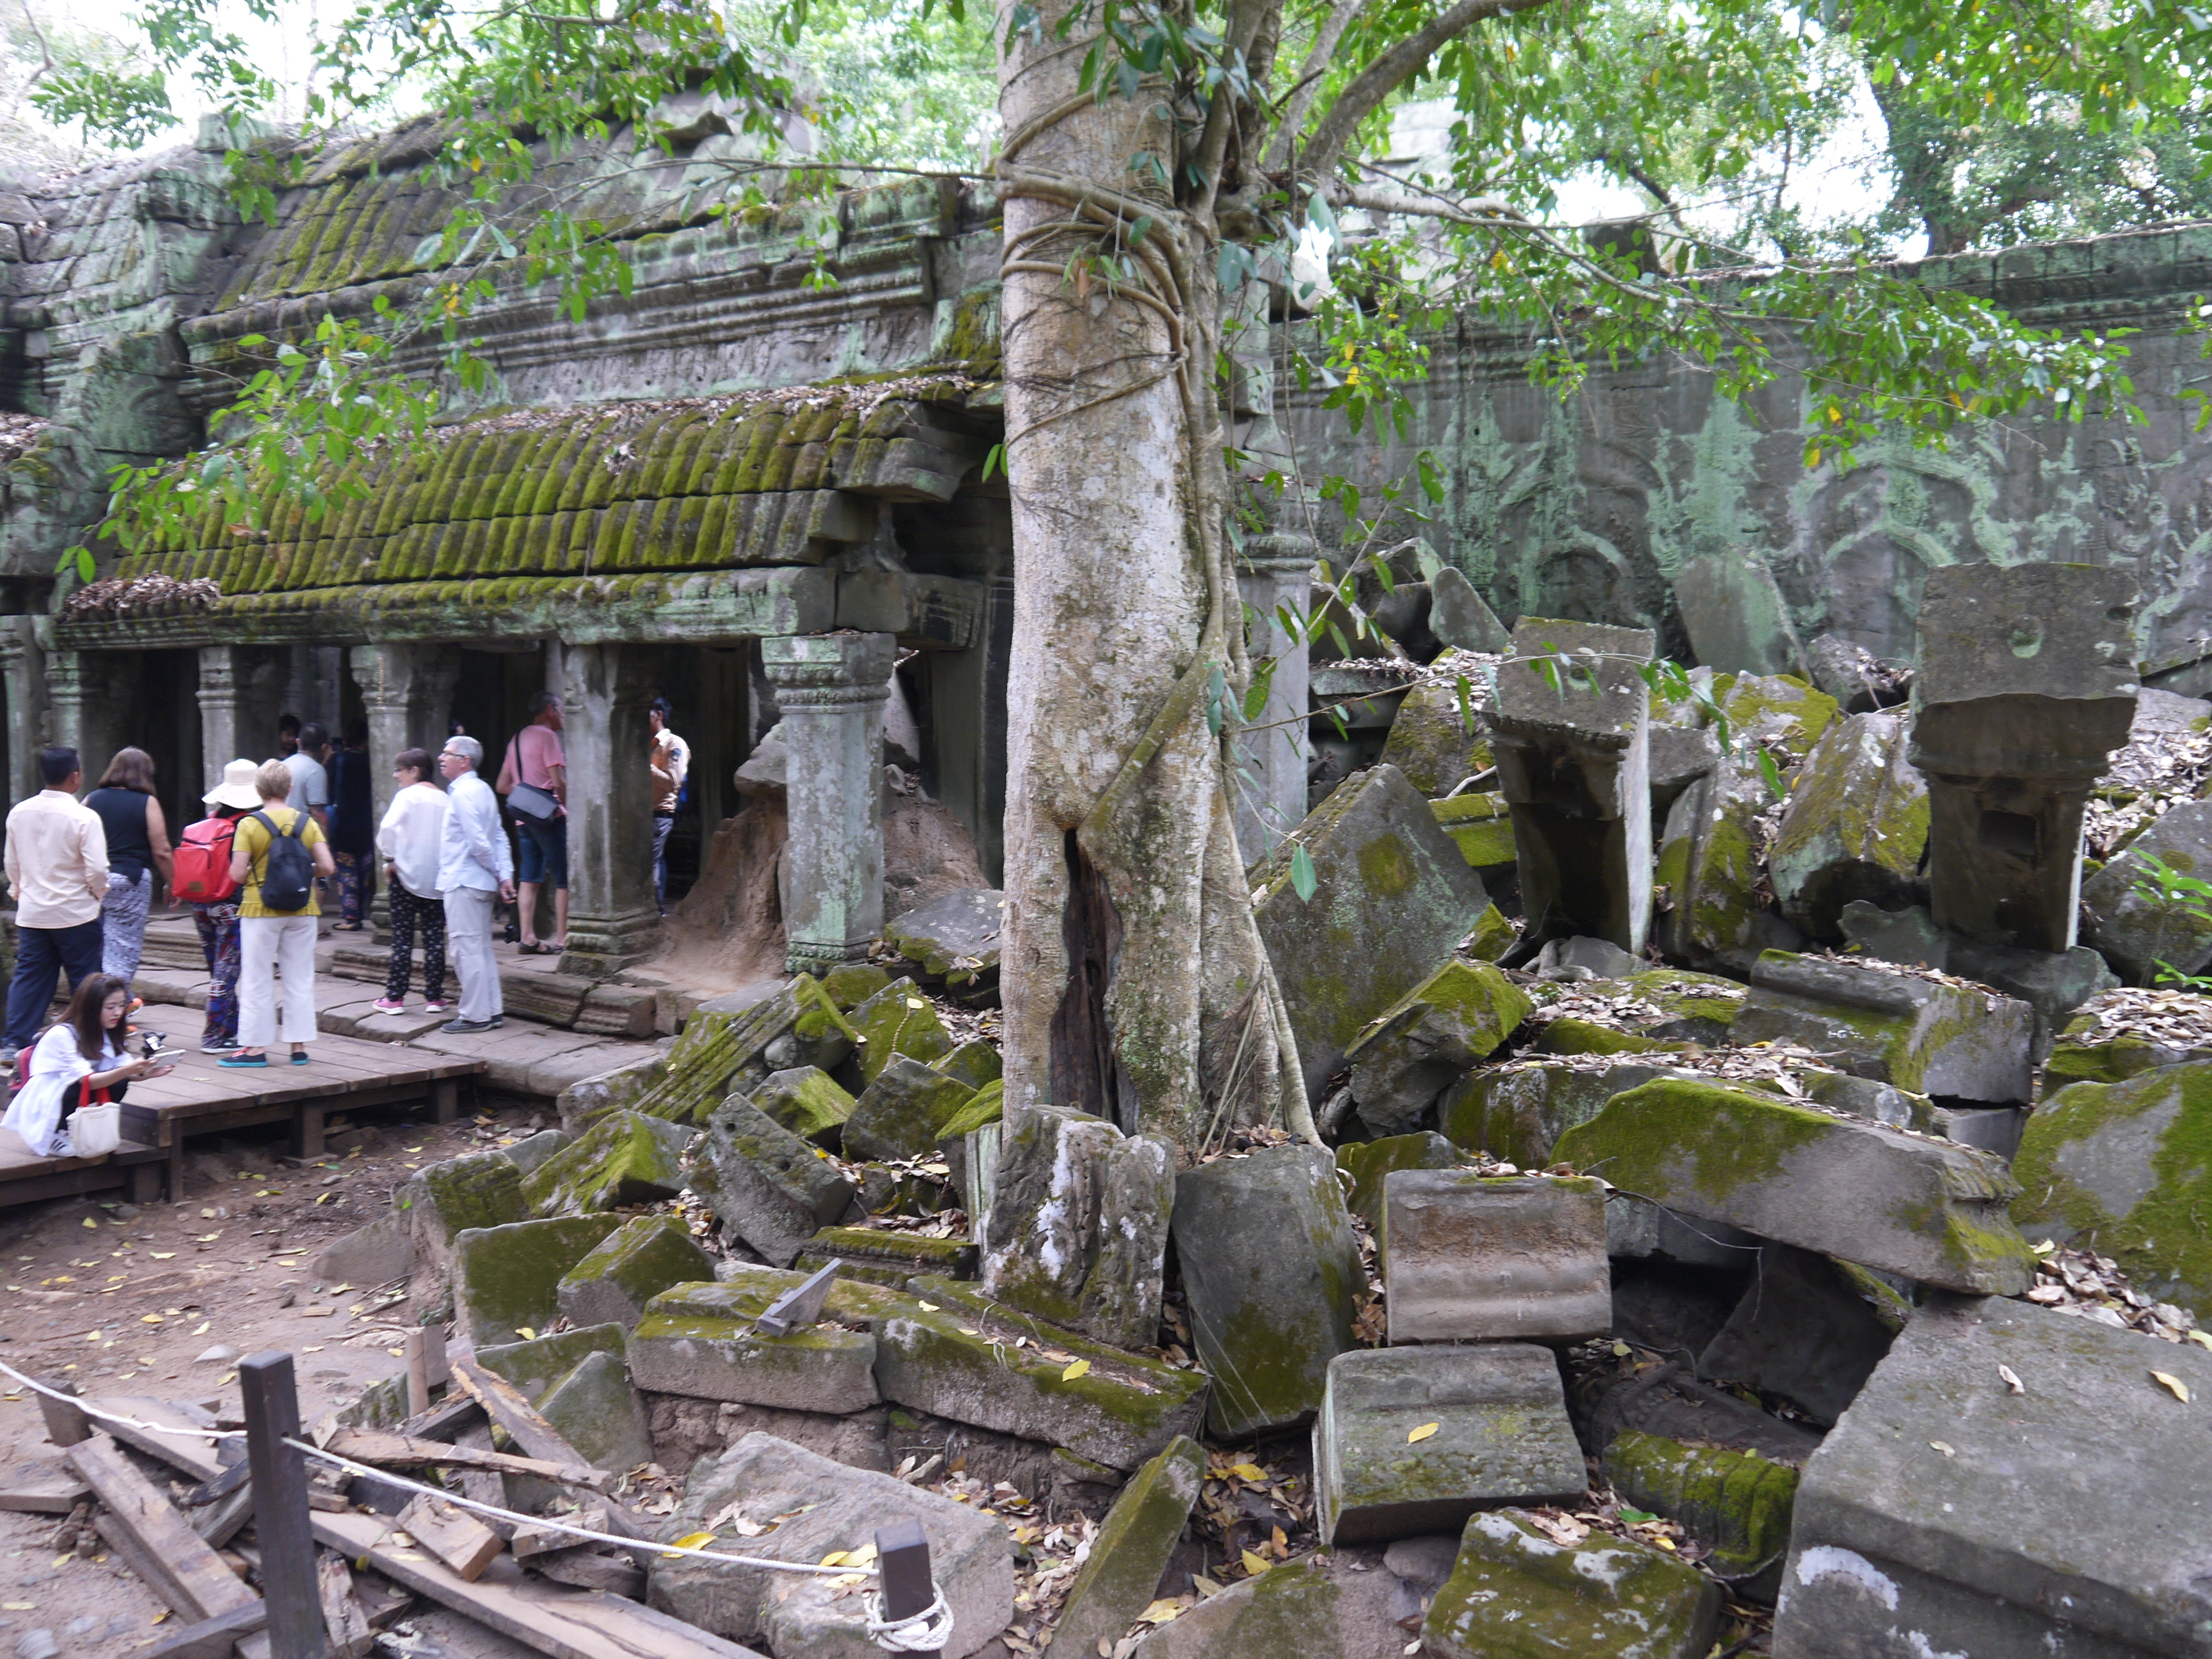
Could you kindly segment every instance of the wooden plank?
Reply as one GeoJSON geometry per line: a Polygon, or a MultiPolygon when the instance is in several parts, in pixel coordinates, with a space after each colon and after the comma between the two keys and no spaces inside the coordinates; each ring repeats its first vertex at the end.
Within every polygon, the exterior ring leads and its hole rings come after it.
{"type": "Polygon", "coordinates": [[[195,1532],[212,1548],[222,1549],[252,1517],[254,1510],[253,1493],[250,1484],[243,1484],[209,1505],[194,1511],[190,1522],[195,1532]]]}
{"type": "Polygon", "coordinates": [[[483,1404],[488,1415],[532,1456],[568,1467],[589,1467],[589,1463],[534,1407],[506,1378],[483,1368],[471,1355],[454,1355],[450,1361],[458,1384],[483,1404]]]}
{"type": "Polygon", "coordinates": [[[318,1580],[328,1638],[327,1659],[364,1659],[373,1648],[375,1641],[363,1611],[354,1597],[351,1575],[343,1559],[325,1551],[318,1562],[318,1580]]]}
{"type": "Polygon", "coordinates": [[[420,1494],[398,1516],[396,1524],[459,1577],[471,1583],[481,1577],[493,1559],[501,1553],[505,1542],[498,1534],[459,1506],[420,1494]]]}
{"type": "Polygon", "coordinates": [[[0,1511],[56,1514],[66,1515],[88,1490],[80,1478],[57,1459],[41,1458],[21,1461],[0,1473],[0,1511]]]}
{"type": "Polygon", "coordinates": [[[498,1560],[474,1583],[462,1580],[423,1551],[398,1546],[390,1540],[391,1522],[371,1515],[317,1515],[312,1518],[318,1539],[354,1560],[365,1556],[378,1571],[554,1659],[762,1659],[760,1655],[643,1605],[597,1592],[566,1589],[526,1576],[509,1558],[498,1560]]]}
{"type": "Polygon", "coordinates": [[[213,1480],[226,1469],[215,1449],[219,1443],[200,1436],[175,1433],[169,1430],[199,1426],[186,1412],[172,1403],[139,1396],[94,1399],[87,1402],[152,1426],[143,1430],[127,1424],[103,1423],[102,1429],[119,1441],[181,1470],[201,1482],[213,1480]]]}
{"type": "Polygon", "coordinates": [[[173,1610],[191,1620],[207,1619],[259,1600],[231,1571],[161,1493],[128,1462],[112,1440],[102,1433],[70,1449],[70,1464],[94,1490],[109,1511],[97,1522],[102,1535],[114,1544],[120,1531],[144,1558],[131,1563],[173,1610]]]}
{"type": "Polygon", "coordinates": [[[266,1606],[257,1598],[249,1605],[240,1606],[223,1614],[179,1628],[140,1654],[137,1659],[225,1659],[238,1639],[266,1628],[266,1606]]]}
{"type": "Polygon", "coordinates": [[[393,1433],[412,1439],[448,1441],[474,1423],[486,1420],[482,1403],[458,1389],[453,1395],[420,1416],[411,1417],[399,1425],[393,1433]]]}
{"type": "Polygon", "coordinates": [[[381,1431],[341,1429],[326,1443],[325,1449],[335,1455],[382,1467],[436,1465],[532,1475],[560,1484],[605,1492],[618,1477],[585,1465],[562,1465],[538,1459],[472,1448],[465,1444],[410,1439],[401,1435],[381,1431]]]}

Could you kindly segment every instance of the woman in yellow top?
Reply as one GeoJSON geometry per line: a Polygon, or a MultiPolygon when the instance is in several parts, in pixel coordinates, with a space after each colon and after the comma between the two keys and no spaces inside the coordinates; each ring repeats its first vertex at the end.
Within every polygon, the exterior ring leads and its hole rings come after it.
{"type": "Polygon", "coordinates": [[[282,975],[282,1038],[291,1045],[291,1064],[308,1064],[306,1045],[318,1036],[313,982],[319,911],[313,878],[331,876],[335,865],[322,829],[307,812],[284,805],[294,783],[289,766],[273,760],[258,768],[254,781],[261,808],[236,820],[231,875],[237,883],[240,933],[240,1049],[217,1061],[223,1067],[266,1066],[268,1046],[278,1038],[276,974],[282,975]]]}

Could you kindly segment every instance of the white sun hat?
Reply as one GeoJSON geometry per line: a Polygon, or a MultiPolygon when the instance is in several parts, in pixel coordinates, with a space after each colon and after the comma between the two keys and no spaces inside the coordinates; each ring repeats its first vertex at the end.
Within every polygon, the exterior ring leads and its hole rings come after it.
{"type": "Polygon", "coordinates": [[[222,784],[202,797],[204,804],[212,806],[223,806],[239,810],[256,810],[263,804],[254,780],[259,769],[255,762],[241,758],[233,760],[225,765],[222,784]]]}

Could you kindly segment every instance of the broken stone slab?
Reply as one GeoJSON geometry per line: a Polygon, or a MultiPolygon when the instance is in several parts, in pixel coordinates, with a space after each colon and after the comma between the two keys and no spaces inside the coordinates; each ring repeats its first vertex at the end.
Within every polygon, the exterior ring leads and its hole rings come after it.
{"type": "Polygon", "coordinates": [[[695,1133],[691,1127],[631,1111],[618,1111],[599,1120],[571,1146],[545,1162],[523,1182],[524,1194],[534,1212],[542,1217],[589,1213],[673,1198],[684,1189],[684,1155],[695,1133]]]}
{"type": "Polygon", "coordinates": [[[629,1337],[626,1357],[638,1386],[660,1393],[841,1415],[873,1407],[883,1398],[874,1378],[877,1341],[866,1325],[902,1304],[894,1292],[859,1280],[835,1280],[821,1322],[779,1337],[757,1333],[753,1325],[778,1296],[804,1282],[799,1275],[748,1267],[726,1282],[679,1285],[657,1297],[629,1337]]]}
{"type": "Polygon", "coordinates": [[[1431,578],[1431,602],[1429,627],[1441,644],[1448,648],[1494,656],[1510,649],[1511,634],[1468,578],[1455,566],[1444,566],[1431,578]]]}
{"type": "Polygon", "coordinates": [[[1316,1518],[1324,1545],[1389,1540],[1449,1529],[1480,1508],[1507,1502],[1578,1502],[1589,1478],[1566,1411],[1557,1359],[1550,1349],[1529,1344],[1507,1343],[1358,1350],[1338,1355],[1328,1365],[1325,1400],[1313,1431],[1316,1518]]]}
{"type": "Polygon", "coordinates": [[[1003,1060],[999,1048],[983,1039],[974,1039],[959,1045],[953,1052],[935,1063],[936,1069],[973,1089],[979,1091],[1003,1079],[1003,1060]]]}
{"type": "Polygon", "coordinates": [[[1618,1029],[1612,1025],[1572,1017],[1559,1017],[1545,1023],[1529,1054],[1559,1056],[1650,1055],[1678,1055],[1686,1051],[1687,1045],[1668,1042],[1618,1029]]]}
{"type": "Polygon", "coordinates": [[[2001,1104],[2031,1098],[2035,1015],[2026,1002],[1975,986],[1953,984],[1880,964],[1768,951],[1753,964],[1751,992],[1732,1029],[1732,1041],[1741,1045],[1771,1040],[1799,1044],[1821,1055],[1837,1069],[1890,1083],[1913,1092],[2001,1104]]]}
{"type": "Polygon", "coordinates": [[[1730,1318],[1698,1358],[1698,1375],[1704,1380],[1735,1383],[1786,1396],[1818,1425],[1831,1425],[1846,1411],[1910,1316],[1910,1306],[1896,1291],[1871,1274],[1787,1245],[1768,1245],[1759,1253],[1754,1278],[1730,1318]]]}
{"type": "Polygon", "coordinates": [[[1324,1148],[1293,1144],[1221,1158],[1179,1174],[1171,1223],[1197,1356],[1215,1382],[1209,1421],[1218,1436],[1231,1437],[1298,1425],[1320,1407],[1331,1359],[1352,1346],[1352,1325],[1364,1278],[1332,1157],[1324,1148]]]}
{"type": "Polygon", "coordinates": [[[1652,878],[1664,895],[1656,924],[1662,948],[1669,957],[1743,973],[1763,949],[1796,949],[1802,938],[1785,919],[1765,906],[1760,890],[1762,824],[1771,801],[1770,788],[1758,768],[1727,760],[1686,787],[1669,808],[1652,878]]]}
{"type": "Polygon", "coordinates": [[[902,977],[893,981],[852,1012],[849,1021],[860,1039],[854,1062],[862,1085],[871,1085],[899,1055],[926,1065],[950,1054],[957,1048],[932,1002],[921,995],[914,980],[902,977]]]}
{"type": "Polygon", "coordinates": [[[733,1094],[708,1118],[705,1151],[691,1165],[688,1186],[708,1203],[724,1225],[773,1265],[788,1265],[821,1227],[841,1223],[853,1208],[858,1187],[813,1146],[770,1119],[742,1094],[733,1094]]]}
{"type": "Polygon", "coordinates": [[[1502,789],[1512,808],[1527,942],[1582,934],[1606,939],[1634,955],[1643,951],[1651,908],[1648,690],[1639,670],[1652,659],[1656,637],[1647,630],[1524,617],[1514,629],[1515,653],[1498,671],[1492,741],[1502,789]]]}
{"type": "Polygon", "coordinates": [[[1005,909],[1005,894],[994,890],[963,890],[926,902],[885,926],[885,939],[927,977],[957,988],[985,985],[996,978],[1000,962],[1000,937],[1005,909]]]}
{"type": "MultiPolygon", "coordinates": [[[[1648,1261],[1737,1272],[1756,1259],[1761,1242],[1742,1230],[1710,1220],[1678,1216],[1658,1204],[1616,1190],[1607,1195],[1606,1208],[1606,1248],[1608,1257],[1619,1261],[1648,1261]]],[[[1616,1281],[1615,1299],[1617,1307],[1620,1291],[1616,1281]]]]}
{"type": "Polygon", "coordinates": [[[885,968],[873,963],[848,962],[830,969],[819,976],[824,992],[841,1011],[849,1012],[889,984],[892,976],[885,968]]]}
{"type": "Polygon", "coordinates": [[[1602,1070],[1520,1062],[1475,1071],[1443,1096],[1438,1107],[1438,1128],[1454,1145],[1469,1152],[1482,1152],[1522,1168],[1540,1168],[1553,1162],[1553,1147],[1568,1129],[1595,1118],[1613,1096],[1662,1077],[1696,1078],[1701,1074],[1668,1068],[1662,1059],[1650,1061],[1631,1059],[1602,1070]]]}
{"type": "Polygon", "coordinates": [[[994,1197],[981,1255],[985,1292],[1008,1304],[1118,1348],[1151,1347],[1158,1341],[1164,1258],[1176,1187],[1173,1153],[1162,1141],[1127,1136],[1102,1118],[1042,1105],[1025,1111],[1001,1135],[994,1197]]]}
{"type": "Polygon", "coordinates": [[[526,1178],[553,1157],[573,1143],[573,1137],[558,1129],[550,1128],[526,1137],[501,1148],[526,1178]]]}
{"type": "Polygon", "coordinates": [[[2117,1083],[2155,1068],[2212,1060],[2212,999],[2179,991],[2105,993],[2084,1003],[2060,1033],[2044,1067],[2043,1092],[2047,1098],[2060,1088],[2075,1082],[2117,1083]],[[2167,1014],[2161,1030],[2143,1021],[2143,1015],[2167,1014]],[[2192,1026],[2208,1032],[2202,1040],[2186,1034],[2192,1026]]]}
{"type": "Polygon", "coordinates": [[[1483,696],[1484,665],[1450,652],[1430,665],[1431,676],[1408,690],[1393,720],[1381,756],[1382,762],[1396,767],[1417,792],[1433,799],[1447,796],[1493,766],[1492,755],[1479,708],[1483,696]]]}
{"type": "Polygon", "coordinates": [[[2042,1057],[2072,1013],[2093,997],[2118,988],[2119,981],[2096,951],[2084,945],[2054,953],[1991,945],[1936,928],[1928,910],[1916,905],[1899,911],[1883,911],[1863,902],[1844,905],[1839,919],[1842,933],[1863,955],[1902,964],[1927,966],[1981,983],[2028,1003],[2037,1018],[2034,1056],[2042,1057]]]}
{"type": "Polygon", "coordinates": [[[1992,1107],[1985,1108],[1942,1108],[1935,1109],[1930,1132],[1962,1145],[1978,1147],[2010,1161],[2016,1154],[2029,1112],[2027,1108],[1992,1107]]]}
{"type": "Polygon", "coordinates": [[[1431,1130],[1363,1142],[1348,1142],[1336,1149],[1338,1169],[1351,1178],[1346,1207],[1365,1219],[1380,1245],[1385,1176],[1398,1170],[1448,1170],[1462,1164],[1464,1156],[1449,1139],[1431,1130]]]}
{"type": "Polygon", "coordinates": [[[581,1327],[520,1341],[477,1347],[475,1357],[480,1364],[512,1382],[525,1396],[535,1401],[593,1352],[623,1355],[627,1334],[623,1326],[610,1323],[581,1327]]]}
{"type": "Polygon", "coordinates": [[[1807,646],[1808,676],[1817,688],[1836,700],[1847,714],[1863,714],[1904,701],[1910,676],[1887,665],[1864,647],[1836,634],[1823,634],[1807,646]]]}
{"type": "Polygon", "coordinates": [[[1469,791],[1448,798],[1430,800],[1431,813],[1456,844],[1468,865],[1479,872],[1498,872],[1510,871],[1516,856],[1509,805],[1501,793],[1469,791]]]}
{"type": "Polygon", "coordinates": [[[1802,1474],[1772,1636],[1776,1659],[1834,1659],[1902,1653],[2183,1655],[2205,1650],[2204,1538],[2212,1525],[2212,1444],[2194,1424],[2212,1389],[2212,1352],[2014,1301],[1966,1299],[1921,1308],[1802,1474]],[[2192,1398],[2186,1405],[2151,1375],[2170,1374],[2192,1398]]]}
{"type": "Polygon", "coordinates": [[[1205,1408],[1208,1377],[1101,1344],[1004,1308],[972,1285],[921,1276],[910,1285],[915,1296],[874,1322],[878,1342],[877,1379],[885,1398],[924,1412],[1060,1447],[1118,1469],[1134,1469],[1179,1435],[1194,1434],[1205,1408]],[[1078,1361],[1088,1361],[1088,1370],[1068,1376],[1078,1361]]]}
{"type": "Polygon", "coordinates": [[[630,1109],[660,1085],[668,1075],[667,1054],[655,1053],[568,1085],[557,1096],[556,1105],[562,1129],[572,1136],[581,1133],[601,1117],[618,1109],[630,1109]]]}
{"type": "Polygon", "coordinates": [[[1672,1362],[1658,1365],[1624,1364],[1618,1372],[1584,1371],[1578,1377],[1570,1404],[1585,1449],[1599,1455],[1620,1434],[1639,1431],[1686,1443],[1756,1453],[1771,1461],[1800,1468],[1821,1443],[1822,1433],[1804,1423],[1776,1417],[1735,1395],[1698,1382],[1686,1364],[1672,1362]]]}
{"type": "Polygon", "coordinates": [[[1746,1579],[1778,1563],[1789,1543],[1790,1525],[1801,1471],[1753,1453],[1699,1446],[1632,1431],[1615,1437],[1602,1454],[1601,1472],[1625,1504],[1676,1520],[1710,1548],[1705,1563],[1723,1578],[1746,1579]]]}
{"type": "Polygon", "coordinates": [[[2192,914],[2188,906],[2163,902],[2137,890],[2150,880],[2148,860],[2157,857],[2181,876],[2212,880],[2212,799],[2179,805],[2160,817],[2081,886],[2081,902],[2091,916],[2082,941],[2098,951],[2130,985],[2154,985],[2165,968],[2184,975],[2199,974],[2212,959],[2212,921],[2192,914]]]}
{"type": "Polygon", "coordinates": [[[2021,1189],[2001,1160],[1987,1153],[1758,1092],[1704,1081],[1660,1080],[1617,1095],[1593,1121],[1567,1131],[1554,1149],[1555,1158],[1673,1209],[1943,1289],[2019,1295],[2033,1281],[2034,1257],[2005,1211],[2021,1189]]]}
{"type": "Polygon", "coordinates": [[[2136,708],[2136,644],[2132,628],[2140,597],[2134,575],[2119,568],[2035,562],[2017,565],[1959,564],[1929,570],[1922,595],[1910,759],[1929,782],[1931,814],[1929,848],[1929,908],[1937,926],[1994,945],[2059,953],[2076,944],[2084,809],[2113,751],[2125,744],[2136,708]]]}
{"type": "Polygon", "coordinates": [[[1193,1440],[1179,1437],[1129,1479],[1091,1543],[1089,1556],[1069,1590],[1046,1654],[1048,1659],[1093,1659],[1102,1644],[1111,1650],[1150,1605],[1202,1486],[1206,1464],[1205,1450],[1193,1440]]]}
{"type": "Polygon", "coordinates": [[[1498,1341],[1574,1343],[1603,1335],[1612,1322],[1604,1195],[1599,1182],[1588,1177],[1491,1177],[1459,1170],[1399,1170],[1384,1177],[1386,1292],[1389,1342],[1498,1341]]]}
{"type": "Polygon", "coordinates": [[[405,1278],[414,1267],[416,1218],[406,1211],[396,1209],[331,1243],[313,1260],[312,1270],[318,1283],[377,1286],[405,1278]]]}
{"type": "Polygon", "coordinates": [[[557,1290],[560,1279],[620,1224],[620,1217],[585,1215],[517,1222],[491,1228],[466,1230],[453,1242],[453,1282],[457,1328],[477,1347],[520,1340],[526,1328],[533,1332],[548,1328],[559,1316],[557,1290]]]}
{"type": "Polygon", "coordinates": [[[842,1127],[844,1154],[849,1159],[895,1160],[919,1158],[932,1152],[972,1099],[975,1091],[919,1059],[892,1054],[860,1095],[842,1127]]]}
{"type": "MultiPolygon", "coordinates": [[[[717,1006],[732,999],[716,999],[695,1009],[667,1055],[662,1079],[629,1105],[630,1110],[684,1124],[702,1125],[732,1090],[754,1087],[774,1071],[809,1065],[832,1070],[854,1054],[859,1034],[818,981],[801,973],[772,995],[732,1006],[717,1006]]],[[[574,1132],[580,1126],[564,1117],[563,1127],[574,1132]]]]}
{"type": "Polygon", "coordinates": [[[795,1272],[810,1274],[834,1260],[840,1263],[839,1276],[901,1289],[915,1275],[930,1274],[957,1279],[974,1279],[978,1271],[978,1248],[969,1241],[855,1227],[835,1227],[819,1231],[793,1263],[795,1272]]]}
{"type": "Polygon", "coordinates": [[[1455,1570],[1431,1604],[1421,1626],[1422,1653],[1436,1659],[1537,1659],[1539,1656],[1587,1656],[1589,1659],[1703,1659],[1713,1644],[1722,1605],[1721,1587],[1676,1556],[1641,1542],[1591,1529],[1573,1543],[1562,1543],[1525,1510],[1507,1509],[1475,1516],[1467,1523],[1455,1570]]]}
{"type": "Polygon", "coordinates": [[[1295,1654],[1298,1659],[1366,1659],[1401,1651],[1407,1644],[1395,1577],[1362,1552],[1355,1550],[1289,1561],[1212,1594],[1170,1622],[1156,1626],[1133,1650],[1128,1659],[1263,1659],[1295,1654]]]}
{"type": "Polygon", "coordinates": [[[1794,1074],[1805,1097],[1816,1103],[1896,1127],[1932,1134],[1942,1133],[1938,1110],[1927,1097],[1899,1089],[1890,1084],[1822,1069],[1808,1069],[1794,1074]]]}
{"type": "Polygon", "coordinates": [[[1798,760],[1808,756],[1839,713],[1836,701],[1796,675],[1742,675],[1735,678],[1720,702],[1735,743],[1779,751],[1798,760]]]}
{"type": "Polygon", "coordinates": [[[1548,940],[1539,953],[1533,970],[1539,979],[1557,982],[1572,982],[1623,978],[1638,972],[1645,965],[1642,960],[1604,939],[1577,937],[1548,940]]]}
{"type": "Polygon", "coordinates": [[[1439,1094],[1507,1039],[1533,1009],[1529,998],[1494,965],[1449,962],[1376,1018],[1348,1048],[1353,1094],[1361,1120],[1376,1135],[1401,1133],[1414,1126],[1439,1094]]]}
{"type": "Polygon", "coordinates": [[[2212,1214],[2212,1060],[2142,1073],[2118,1084],[2078,1083],[2057,1091],[2028,1118],[2014,1167],[2025,1192],[2013,1211],[2029,1238],[2082,1244],[2119,1261],[2142,1294],[2212,1315],[2212,1239],[2203,1218],[2212,1214]]]}
{"type": "Polygon", "coordinates": [[[453,1241],[465,1230],[494,1227],[528,1219],[532,1211],[524,1194],[521,1170],[502,1151],[464,1155],[426,1166],[399,1184],[393,1195],[394,1210],[410,1217],[415,1262],[442,1272],[449,1265],[453,1241]]]}
{"type": "Polygon", "coordinates": [[[535,1402],[539,1413],[597,1468],[625,1471],[653,1462],[653,1450],[645,1413],[622,1356],[599,1350],[587,1355],[535,1402]]]}
{"type": "MultiPolygon", "coordinates": [[[[883,1474],[844,1466],[764,1433],[750,1433],[688,1478],[683,1503],[663,1530],[667,1540],[712,1528],[731,1553],[813,1564],[835,1551],[855,1552],[874,1543],[877,1529],[894,1519],[915,1522],[927,1538],[932,1572],[954,1621],[945,1659],[965,1659],[994,1640],[1012,1616],[1015,1583],[1012,1540],[997,1517],[883,1474]],[[752,1525],[775,1525],[765,1536],[747,1537],[722,1515],[735,1504],[752,1525]]],[[[866,1633],[861,1598],[842,1595],[828,1577],[658,1556],[651,1563],[647,1604],[719,1636],[813,1659],[867,1659],[882,1652],[866,1633]]]]}
{"type": "Polygon", "coordinates": [[[608,1235],[561,1279],[556,1291],[559,1314],[577,1326],[612,1323],[625,1328],[635,1326],[653,1297],[675,1285],[714,1279],[714,1263],[696,1243],[680,1217],[662,1214],[632,1217],[608,1235]]]}
{"type": "Polygon", "coordinates": [[[1673,580],[1675,604],[1698,663],[1721,673],[1741,675],[1799,674],[1804,672],[1804,652],[1787,605],[1766,562],[1752,549],[1731,546],[1685,562],[1673,580]]]}
{"type": "Polygon", "coordinates": [[[1507,918],[1495,903],[1487,905],[1460,948],[1462,955],[1480,961],[1498,963],[1516,947],[1520,933],[1513,921],[1507,918]]]}
{"type": "Polygon", "coordinates": [[[1474,927],[1490,902],[1486,889],[1419,794],[1394,767],[1379,765],[1348,778],[1249,873],[1257,925],[1276,971],[1297,1042],[1310,1099],[1322,1099],[1348,1047],[1366,1026],[1431,974],[1474,927]],[[1311,899],[1301,898],[1291,876],[1295,855],[1301,848],[1311,860],[1315,882],[1311,899]]]}
{"type": "Polygon", "coordinates": [[[1672,806],[1692,784],[1717,770],[1726,757],[1716,729],[1704,725],[1662,723],[1656,717],[1650,729],[1648,769],[1654,825],[1662,825],[1672,806]]]}
{"type": "Polygon", "coordinates": [[[854,1097],[817,1066],[775,1072],[749,1096],[762,1110],[788,1130],[818,1145],[836,1146],[854,1105],[854,1097]]]}
{"type": "Polygon", "coordinates": [[[1840,939],[1843,906],[1856,900],[1888,909],[1908,903],[1918,887],[1929,829],[1927,786],[1906,759],[1907,722],[1895,714],[1856,715],[1832,724],[1814,745],[1795,777],[1766,863],[1782,915],[1810,939],[1840,939]]]}

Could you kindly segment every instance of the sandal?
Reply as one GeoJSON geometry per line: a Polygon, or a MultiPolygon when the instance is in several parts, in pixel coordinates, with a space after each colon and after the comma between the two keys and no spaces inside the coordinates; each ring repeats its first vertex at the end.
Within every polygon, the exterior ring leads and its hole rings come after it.
{"type": "Polygon", "coordinates": [[[518,954],[530,956],[545,954],[545,948],[536,941],[521,941],[518,945],[518,954]]]}
{"type": "Polygon", "coordinates": [[[216,1060],[219,1067],[229,1068],[266,1067],[270,1063],[264,1053],[249,1055],[232,1054],[216,1060]]]}

